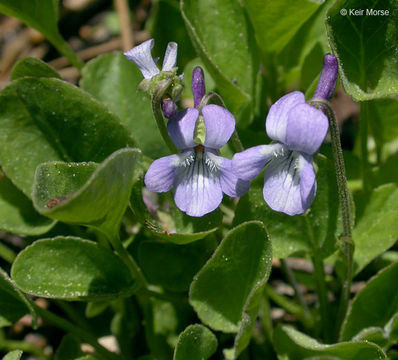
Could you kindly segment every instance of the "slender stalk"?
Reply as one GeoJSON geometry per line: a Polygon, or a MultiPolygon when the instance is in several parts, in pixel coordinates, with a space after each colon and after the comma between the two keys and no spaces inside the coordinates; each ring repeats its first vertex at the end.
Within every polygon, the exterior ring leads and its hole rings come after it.
{"type": "Polygon", "coordinates": [[[162,137],[166,144],[169,148],[172,153],[177,153],[179,152],[169,137],[168,133],[162,113],[161,107],[162,105],[162,100],[166,93],[172,83],[172,77],[164,80],[156,90],[152,98],[152,110],[159,130],[162,137]]]}
{"type": "Polygon", "coordinates": [[[16,256],[15,252],[2,243],[0,241],[0,257],[2,258],[9,263],[12,263],[14,260],[16,256]]]}
{"type": "Polygon", "coordinates": [[[312,315],[305,301],[302,293],[299,288],[298,284],[293,272],[289,266],[288,265],[286,260],[285,259],[281,259],[281,263],[282,269],[284,272],[289,282],[293,288],[297,299],[303,309],[305,316],[309,319],[307,320],[312,321],[312,315]]]}
{"type": "Polygon", "coordinates": [[[51,323],[55,326],[73,334],[84,341],[93,346],[96,351],[106,359],[121,360],[120,356],[108,350],[104,347],[98,343],[96,337],[91,334],[85,330],[56,315],[49,311],[41,308],[34,304],[35,309],[40,316],[47,321],[51,323]]]}
{"type": "MultiPolygon", "coordinates": [[[[211,101],[215,102],[216,104],[225,108],[226,108],[225,104],[221,97],[217,93],[213,92],[209,92],[204,96],[203,97],[198,107],[197,108],[199,111],[211,101]]],[[[241,152],[245,149],[244,148],[236,130],[235,130],[230,139],[235,151],[237,152],[241,152]]]]}
{"type": "Polygon", "coordinates": [[[130,270],[131,275],[135,278],[137,282],[136,291],[142,288],[147,289],[148,283],[141,269],[133,258],[127,250],[123,245],[118,237],[110,241],[112,245],[120,257],[130,270]]]}
{"type": "Polygon", "coordinates": [[[285,310],[289,313],[297,317],[307,328],[311,328],[313,325],[313,323],[309,321],[304,314],[303,310],[300,306],[286,298],[286,297],[276,292],[270,285],[266,285],[265,290],[266,295],[276,304],[285,310]]]}
{"type": "Polygon", "coordinates": [[[15,350],[20,350],[27,353],[31,354],[38,358],[46,359],[50,359],[50,356],[47,354],[40,348],[24,341],[12,340],[4,339],[0,339],[0,350],[7,352],[15,350]]]}
{"type": "Polygon", "coordinates": [[[56,38],[48,37],[48,39],[59,52],[60,53],[68,59],[71,64],[79,70],[80,70],[84,67],[84,63],[74,52],[66,41],[59,35],[60,36],[56,36],[56,38]]]}
{"type": "Polygon", "coordinates": [[[350,291],[352,278],[354,246],[352,239],[351,226],[350,201],[350,196],[345,173],[345,168],[343,154],[340,141],[339,131],[335,115],[330,103],[322,99],[314,99],[309,102],[324,112],[328,118],[333,150],[337,181],[340,205],[342,214],[343,228],[343,232],[341,240],[342,244],[341,249],[344,258],[345,266],[345,273],[340,296],[340,300],[336,323],[336,328],[335,335],[337,338],[347,311],[350,295],[350,291]]]}
{"type": "Polygon", "coordinates": [[[265,293],[264,295],[261,299],[260,306],[260,318],[262,326],[263,331],[267,341],[272,344],[273,342],[273,326],[272,322],[270,304],[268,296],[265,293]]]}

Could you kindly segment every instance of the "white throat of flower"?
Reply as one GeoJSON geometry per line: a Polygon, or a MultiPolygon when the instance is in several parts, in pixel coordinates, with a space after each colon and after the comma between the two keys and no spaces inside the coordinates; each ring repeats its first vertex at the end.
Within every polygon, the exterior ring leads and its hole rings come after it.
{"type": "Polygon", "coordinates": [[[219,177],[220,169],[221,165],[220,160],[216,155],[211,152],[207,150],[200,144],[198,147],[192,150],[186,151],[180,154],[179,155],[178,163],[175,164],[177,168],[177,176],[184,179],[189,181],[192,177],[194,181],[200,181],[201,178],[208,178],[219,177]]]}

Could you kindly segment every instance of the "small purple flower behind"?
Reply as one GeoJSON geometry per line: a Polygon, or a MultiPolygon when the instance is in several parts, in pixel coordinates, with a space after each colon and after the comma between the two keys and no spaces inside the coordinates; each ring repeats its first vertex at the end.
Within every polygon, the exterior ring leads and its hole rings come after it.
{"type": "MultiPolygon", "coordinates": [[[[139,68],[141,72],[145,79],[150,79],[156,75],[160,73],[160,71],[156,64],[155,60],[152,57],[151,52],[153,48],[154,44],[154,40],[150,39],[124,53],[127,59],[134,61],[139,68]]],[[[172,71],[176,65],[178,44],[174,42],[169,42],[165,53],[164,60],[162,66],[162,71],[172,71]]]]}
{"type": "Polygon", "coordinates": [[[190,108],[180,112],[169,120],[167,127],[169,135],[176,147],[181,150],[181,153],[161,158],[152,163],[145,176],[145,184],[148,190],[155,192],[167,192],[174,186],[174,199],[178,208],[189,216],[200,217],[216,209],[220,204],[224,193],[231,197],[243,196],[249,190],[249,182],[238,179],[231,168],[231,160],[219,156],[218,150],[227,143],[235,128],[235,120],[232,114],[221,106],[213,105],[208,105],[203,107],[202,111],[206,132],[203,144],[194,143],[195,127],[200,114],[196,108],[190,108]]]}
{"type": "Polygon", "coordinates": [[[273,210],[285,213],[289,215],[296,215],[305,212],[311,205],[315,196],[317,187],[313,162],[313,155],[320,147],[328,131],[328,121],[326,116],[319,110],[305,103],[304,94],[296,91],[284,96],[271,106],[266,121],[266,131],[269,137],[277,142],[267,145],[260,145],[235,154],[232,160],[232,168],[238,177],[245,180],[251,180],[258,176],[268,163],[265,173],[263,192],[264,199],[273,210]]]}

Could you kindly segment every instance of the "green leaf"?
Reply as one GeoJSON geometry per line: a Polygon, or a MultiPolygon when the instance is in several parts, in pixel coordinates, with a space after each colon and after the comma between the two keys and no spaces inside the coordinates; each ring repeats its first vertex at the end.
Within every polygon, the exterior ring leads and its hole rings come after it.
{"type": "Polygon", "coordinates": [[[108,302],[101,302],[98,301],[94,302],[88,302],[85,311],[85,317],[90,318],[95,317],[99,315],[105,311],[108,308],[109,304],[108,302]]]}
{"type": "Polygon", "coordinates": [[[339,0],[328,10],[327,23],[327,29],[332,50],[339,61],[339,71],[345,91],[358,101],[368,100],[381,97],[398,92],[398,68],[396,62],[396,49],[398,45],[398,15],[396,11],[398,4],[397,0],[375,0],[366,10],[361,0],[339,0]],[[376,16],[365,13],[369,10],[373,11],[382,10],[389,11],[388,15],[380,15],[376,16]],[[357,9],[363,13],[355,15],[350,12],[357,9]],[[348,12],[346,16],[341,15],[342,8],[348,12]]]}
{"type": "Polygon", "coordinates": [[[334,170],[330,161],[324,157],[319,155],[316,160],[318,165],[317,178],[317,193],[314,201],[307,215],[291,216],[278,212],[274,211],[268,207],[263,198],[262,190],[263,186],[263,180],[259,178],[252,186],[248,194],[241,198],[237,207],[233,223],[236,225],[242,222],[250,220],[258,220],[263,222],[266,227],[273,245],[273,256],[276,258],[285,258],[294,255],[298,255],[312,251],[313,246],[322,250],[322,255],[326,257],[334,251],[336,236],[340,231],[340,227],[338,219],[338,205],[337,188],[334,170]]]}
{"type": "Polygon", "coordinates": [[[24,315],[30,313],[33,319],[33,324],[36,328],[37,320],[37,315],[32,305],[30,300],[19,290],[4,270],[0,268],[0,327],[12,325],[24,315]]]}
{"type": "Polygon", "coordinates": [[[15,81],[1,92],[0,97],[0,163],[3,169],[12,182],[30,199],[36,167],[41,163],[55,160],[68,161],[91,161],[100,162],[116,150],[129,146],[135,145],[127,130],[120,124],[118,118],[110,113],[107,109],[84,92],[76,87],[54,78],[24,78],[15,81]]]}
{"type": "Polygon", "coordinates": [[[0,229],[10,233],[32,235],[39,235],[45,233],[52,228],[55,223],[54,221],[44,217],[37,213],[29,199],[11,183],[11,181],[4,176],[0,176],[0,229]]]}
{"type": "Polygon", "coordinates": [[[341,337],[342,340],[350,340],[363,329],[371,327],[376,327],[383,328],[398,311],[398,290],[396,286],[391,285],[395,283],[398,276],[398,262],[379,272],[368,283],[355,297],[350,307],[342,328],[341,337]]]}
{"type": "Polygon", "coordinates": [[[174,354],[173,360],[205,360],[210,358],[212,354],[216,351],[217,347],[217,339],[215,335],[208,329],[204,326],[199,324],[195,324],[187,327],[179,336],[177,344],[175,349],[174,354]]]}
{"type": "Polygon", "coordinates": [[[217,85],[218,89],[228,108],[232,113],[237,114],[240,125],[246,125],[250,122],[253,111],[253,100],[255,88],[255,79],[259,68],[255,56],[255,45],[251,33],[250,25],[239,2],[234,0],[180,0],[182,15],[192,40],[201,58],[217,85]]]}
{"type": "Polygon", "coordinates": [[[50,239],[45,239],[36,241],[19,253],[11,268],[11,276],[19,288],[25,292],[37,296],[52,298],[75,300],[97,300],[110,299],[129,294],[133,288],[134,282],[126,265],[111,251],[94,242],[74,237],[58,237],[50,239]]]}
{"type": "Polygon", "coordinates": [[[58,14],[59,0],[32,0],[26,1],[0,0],[0,12],[8,16],[16,17],[29,26],[39,31],[55,46],[60,53],[66,56],[72,64],[80,69],[83,65],[82,61],[78,59],[69,46],[63,39],[58,30],[58,14]]]}
{"type": "Polygon", "coordinates": [[[308,359],[306,358],[327,359],[331,358],[343,360],[347,359],[354,360],[364,360],[387,359],[386,355],[381,348],[376,345],[369,342],[342,342],[337,344],[325,345],[318,342],[314,339],[296,330],[290,326],[278,326],[274,335],[274,341],[276,350],[280,359],[308,359]]]}
{"type": "Polygon", "coordinates": [[[134,348],[131,346],[134,341],[134,337],[138,334],[141,329],[141,318],[135,301],[130,298],[121,299],[117,302],[113,302],[113,306],[115,313],[112,319],[110,328],[117,341],[120,352],[126,358],[134,359],[134,348]]]}
{"type": "Polygon", "coordinates": [[[210,257],[216,246],[215,242],[212,238],[207,238],[193,243],[182,246],[164,242],[150,241],[141,242],[139,246],[138,257],[139,263],[148,280],[153,284],[159,285],[170,291],[183,292],[188,290],[194,276],[210,257]]]}
{"type": "Polygon", "coordinates": [[[380,146],[387,142],[395,140],[398,136],[398,99],[394,98],[387,98],[385,99],[377,99],[370,101],[368,106],[369,114],[370,126],[372,130],[373,135],[377,144],[380,146]]]}
{"type": "MultiPolygon", "coordinates": [[[[193,314],[191,308],[186,303],[173,303],[153,298],[150,298],[143,306],[144,310],[145,332],[147,345],[154,359],[159,360],[168,360],[172,358],[173,350],[176,345],[178,338],[178,334],[191,322],[193,314]]],[[[147,358],[152,360],[152,357],[147,358]]]]}
{"type": "Polygon", "coordinates": [[[42,164],[37,167],[32,197],[35,208],[43,215],[68,223],[83,224],[102,231],[111,240],[118,236],[118,231],[122,217],[127,207],[133,182],[133,173],[136,161],[140,153],[135,149],[126,148],[117,151],[110,156],[100,165],[93,163],[74,163],[52,162],[42,164]]]}
{"type": "Polygon", "coordinates": [[[102,55],[91,61],[83,68],[82,73],[81,87],[88,92],[105,105],[115,114],[119,117],[137,140],[138,146],[142,149],[143,153],[153,158],[157,158],[168,154],[168,150],[160,134],[151,110],[151,102],[147,95],[139,90],[138,87],[143,78],[141,73],[136,65],[132,62],[128,60],[120,53],[110,53],[102,55]]]}
{"type": "Polygon", "coordinates": [[[372,185],[375,187],[385,184],[390,183],[398,183],[397,163],[398,159],[398,152],[389,157],[378,167],[372,169],[371,177],[372,185]]]}
{"type": "MultiPolygon", "coordinates": [[[[269,275],[271,267],[271,245],[262,222],[248,222],[240,225],[230,231],[223,240],[211,258],[195,277],[192,283],[189,296],[191,304],[202,321],[213,329],[231,333],[238,332],[245,320],[241,317],[257,315],[258,308],[255,303],[258,298],[258,294],[262,292],[269,275]]],[[[254,318],[251,323],[254,325],[254,318]]]]}
{"type": "Polygon", "coordinates": [[[61,79],[61,76],[51,67],[41,60],[36,58],[27,57],[20,60],[15,64],[11,72],[10,79],[13,81],[25,77],[29,76],[33,77],[37,77],[56,78],[61,79]]]}
{"type": "Polygon", "coordinates": [[[2,359],[3,360],[20,360],[21,357],[23,352],[20,350],[15,350],[6,354],[2,359]]]}
{"type": "Polygon", "coordinates": [[[375,258],[381,254],[395,243],[398,236],[398,184],[386,184],[375,189],[362,203],[358,205],[358,211],[362,213],[359,217],[356,225],[353,231],[353,239],[355,244],[354,261],[354,273],[356,274],[360,271],[375,258]]]}
{"type": "Polygon", "coordinates": [[[234,216],[233,224],[237,225],[246,221],[253,220],[257,220],[262,221],[265,225],[272,242],[273,254],[274,258],[284,258],[309,252],[311,248],[305,226],[304,219],[300,216],[291,217],[285,214],[271,210],[265,202],[263,198],[263,184],[256,183],[252,184],[249,193],[240,199],[234,216]]]}
{"type": "Polygon", "coordinates": [[[264,54],[271,52],[278,52],[289,42],[299,29],[312,14],[316,11],[319,6],[315,1],[303,0],[294,1],[284,0],[280,1],[264,0],[244,0],[243,2],[253,25],[258,45],[264,54]]]}

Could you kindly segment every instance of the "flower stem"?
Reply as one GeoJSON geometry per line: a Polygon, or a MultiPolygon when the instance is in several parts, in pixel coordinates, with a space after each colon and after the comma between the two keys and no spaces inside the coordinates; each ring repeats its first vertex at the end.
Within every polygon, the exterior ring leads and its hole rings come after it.
{"type": "Polygon", "coordinates": [[[332,144],[336,173],[339,197],[341,209],[343,226],[343,231],[341,241],[341,247],[345,268],[344,278],[341,291],[339,307],[336,322],[336,329],[335,333],[337,338],[339,333],[347,311],[350,295],[350,291],[353,272],[353,264],[354,244],[352,240],[351,225],[350,200],[350,196],[345,173],[345,167],[338,126],[334,112],[329,102],[322,99],[313,99],[309,103],[324,112],[328,118],[332,144]]]}
{"type": "Polygon", "coordinates": [[[169,148],[172,153],[178,153],[178,150],[173,143],[170,138],[167,130],[161,108],[162,108],[162,101],[173,80],[172,78],[168,78],[161,82],[159,86],[154,93],[152,99],[152,109],[158,128],[163,139],[166,144],[169,148]]]}
{"type": "MultiPolygon", "coordinates": [[[[218,105],[223,107],[226,108],[225,104],[221,97],[221,96],[214,92],[210,92],[203,96],[203,97],[200,103],[197,108],[199,111],[211,101],[212,101],[218,105]]],[[[245,149],[244,148],[236,130],[235,130],[230,139],[235,151],[237,152],[241,152],[245,149]]]]}
{"type": "Polygon", "coordinates": [[[84,67],[84,63],[75,53],[71,48],[67,42],[59,35],[54,35],[56,36],[47,37],[48,39],[61,54],[66,57],[73,66],[79,70],[80,70],[84,67]]]}
{"type": "Polygon", "coordinates": [[[285,259],[281,259],[281,263],[282,269],[286,276],[289,282],[293,288],[295,292],[296,297],[301,306],[303,310],[304,314],[310,322],[313,321],[312,316],[305,301],[302,293],[299,288],[297,281],[292,270],[288,265],[286,260],[285,259]]]}
{"type": "Polygon", "coordinates": [[[134,277],[137,282],[136,291],[139,289],[148,289],[148,283],[141,269],[133,258],[127,250],[123,245],[119,237],[112,239],[111,243],[114,248],[120,257],[127,266],[130,271],[131,275],[134,277]]]}
{"type": "Polygon", "coordinates": [[[301,307],[284,296],[280,294],[269,285],[265,285],[265,291],[266,295],[276,304],[289,313],[297,317],[303,323],[305,327],[310,328],[314,325],[311,320],[310,322],[305,315],[301,307]]]}
{"type": "Polygon", "coordinates": [[[24,352],[29,353],[33,355],[38,358],[46,359],[50,359],[50,355],[45,353],[42,349],[34,345],[24,341],[16,340],[10,340],[5,338],[4,334],[0,328],[0,350],[3,351],[7,352],[15,350],[20,350],[24,352]]]}
{"type": "Polygon", "coordinates": [[[16,256],[15,252],[9,248],[5,245],[0,242],[0,257],[9,263],[12,263],[14,260],[16,256]]]}

